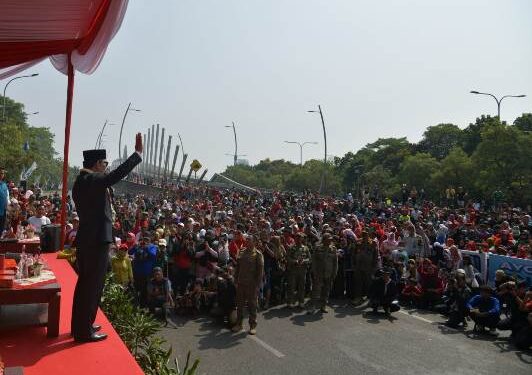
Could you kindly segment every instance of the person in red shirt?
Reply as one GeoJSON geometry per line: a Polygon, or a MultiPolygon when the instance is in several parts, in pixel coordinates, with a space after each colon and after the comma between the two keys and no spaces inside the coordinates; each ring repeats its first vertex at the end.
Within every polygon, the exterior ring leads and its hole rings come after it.
{"type": "Polygon", "coordinates": [[[292,231],[293,230],[289,227],[285,227],[283,231],[283,235],[281,239],[282,245],[287,249],[294,246],[295,244],[295,240],[292,231]]]}
{"type": "Polygon", "coordinates": [[[242,227],[238,226],[236,231],[235,231],[233,240],[230,242],[229,247],[230,256],[236,261],[237,258],[240,251],[244,246],[245,244],[245,240],[242,231],[242,227]]]}
{"type": "Polygon", "coordinates": [[[418,269],[419,281],[422,293],[421,300],[421,307],[429,309],[433,308],[441,298],[443,293],[444,287],[442,279],[439,276],[437,267],[428,259],[424,259],[418,269]]]}
{"type": "Polygon", "coordinates": [[[135,234],[140,233],[142,229],[146,229],[149,227],[148,214],[147,212],[141,212],[143,213],[139,213],[134,227],[133,231],[135,234]]]}
{"type": "Polygon", "coordinates": [[[175,292],[178,294],[184,295],[187,290],[187,286],[191,279],[191,274],[192,260],[195,254],[195,247],[192,233],[188,232],[179,240],[176,235],[176,240],[173,245],[173,249],[170,250],[173,255],[173,261],[174,267],[172,280],[174,285],[175,292]]]}
{"type": "Polygon", "coordinates": [[[401,300],[406,303],[415,306],[417,306],[422,295],[422,291],[420,287],[419,287],[415,278],[409,278],[407,282],[401,293],[401,300]]]}

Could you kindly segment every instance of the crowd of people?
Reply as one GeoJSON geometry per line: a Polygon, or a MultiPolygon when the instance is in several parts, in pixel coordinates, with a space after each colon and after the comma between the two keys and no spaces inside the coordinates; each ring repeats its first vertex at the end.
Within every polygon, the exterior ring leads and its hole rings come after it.
{"type": "MultiPolygon", "coordinates": [[[[248,309],[250,334],[256,334],[257,312],[281,304],[290,309],[304,309],[310,314],[328,313],[328,299],[347,300],[354,306],[366,306],[376,312],[381,308],[386,316],[406,306],[437,311],[447,316],[446,326],[458,329],[472,323],[474,331],[492,333],[496,330],[510,330],[512,339],[519,348],[530,347],[532,334],[532,291],[530,283],[498,269],[494,285],[489,286],[467,256],[462,255],[461,249],[532,260],[530,208],[521,209],[502,204],[497,207],[483,207],[474,202],[453,202],[442,207],[425,200],[414,200],[406,194],[397,203],[388,198],[378,202],[370,200],[357,201],[351,194],[341,198],[323,197],[316,194],[265,193],[201,186],[177,186],[162,191],[159,196],[135,195],[117,195],[113,197],[114,217],[113,234],[115,241],[110,254],[110,266],[114,279],[130,291],[138,304],[168,319],[168,314],[211,314],[226,322],[234,332],[242,329],[244,307],[248,309]]],[[[7,183],[3,237],[39,234],[42,225],[59,221],[59,195],[43,196],[38,189],[22,191],[7,183]]],[[[70,201],[65,244],[74,248],[78,219],[70,201]]]]}

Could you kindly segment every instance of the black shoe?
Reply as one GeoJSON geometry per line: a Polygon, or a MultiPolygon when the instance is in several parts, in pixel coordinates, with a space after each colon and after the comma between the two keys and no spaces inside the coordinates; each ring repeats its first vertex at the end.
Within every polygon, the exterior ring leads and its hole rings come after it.
{"type": "MultiPolygon", "coordinates": [[[[95,325],[97,324],[93,325],[92,324],[91,331],[93,333],[97,332],[101,330],[101,325],[95,325]]],[[[70,336],[74,336],[71,331],[70,336]]]]}
{"type": "Polygon", "coordinates": [[[76,337],[73,339],[77,342],[95,342],[104,340],[107,338],[107,334],[103,333],[93,333],[88,337],[76,337]]]}

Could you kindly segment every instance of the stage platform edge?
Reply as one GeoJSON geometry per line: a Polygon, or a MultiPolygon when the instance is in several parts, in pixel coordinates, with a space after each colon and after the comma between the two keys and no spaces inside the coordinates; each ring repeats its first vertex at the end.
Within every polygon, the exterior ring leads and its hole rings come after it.
{"type": "Polygon", "coordinates": [[[128,375],[145,374],[142,370],[106,317],[99,308],[97,315],[96,324],[102,325],[102,332],[108,333],[108,338],[101,342],[81,344],[74,342],[70,334],[70,325],[73,296],[77,275],[66,260],[56,258],[56,253],[42,254],[49,266],[54,272],[61,286],[61,309],[59,333],[58,338],[46,338],[46,327],[27,327],[13,328],[6,331],[0,331],[0,354],[6,367],[24,367],[24,375],[61,375],[65,374],[88,375],[110,374],[117,375],[128,375]]]}

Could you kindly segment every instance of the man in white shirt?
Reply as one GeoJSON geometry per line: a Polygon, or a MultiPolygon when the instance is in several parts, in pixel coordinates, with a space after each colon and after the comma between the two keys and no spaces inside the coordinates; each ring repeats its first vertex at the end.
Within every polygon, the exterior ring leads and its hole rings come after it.
{"type": "Polygon", "coordinates": [[[28,223],[33,227],[36,234],[41,234],[41,228],[43,225],[47,225],[51,224],[51,222],[49,218],[45,216],[45,210],[43,206],[39,206],[37,209],[37,213],[33,216],[32,216],[28,219],[28,223]]]}

